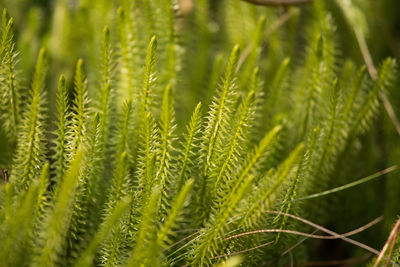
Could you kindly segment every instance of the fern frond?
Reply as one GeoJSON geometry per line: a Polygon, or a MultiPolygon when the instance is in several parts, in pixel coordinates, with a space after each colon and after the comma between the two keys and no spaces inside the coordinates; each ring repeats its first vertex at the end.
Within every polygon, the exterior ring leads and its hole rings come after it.
{"type": "Polygon", "coordinates": [[[271,198],[279,196],[278,188],[281,186],[284,181],[290,179],[290,173],[297,168],[297,162],[299,157],[303,152],[304,148],[304,144],[302,143],[297,146],[281,165],[275,170],[269,171],[264,178],[260,180],[256,188],[254,188],[253,194],[249,195],[249,196],[246,200],[248,206],[242,210],[244,215],[241,221],[242,226],[247,228],[251,228],[258,224],[264,210],[269,209],[272,202],[271,198]]]}
{"type": "Polygon", "coordinates": [[[32,82],[32,88],[30,94],[30,98],[31,102],[24,113],[22,122],[19,130],[20,134],[17,143],[17,149],[15,154],[11,180],[20,189],[27,189],[32,180],[39,176],[39,172],[44,161],[45,149],[45,145],[42,137],[46,133],[44,132],[45,112],[45,94],[43,90],[46,72],[46,54],[44,49],[42,49],[39,54],[32,82]]]}
{"type": "Polygon", "coordinates": [[[60,186],[60,189],[52,208],[46,217],[40,232],[37,250],[33,258],[32,266],[55,266],[59,263],[60,255],[66,244],[66,237],[72,214],[72,207],[74,198],[78,184],[78,180],[81,162],[84,156],[84,152],[82,147],[80,147],[77,152],[60,186]]]}
{"type": "Polygon", "coordinates": [[[156,184],[157,180],[155,179],[156,169],[155,160],[156,160],[159,144],[158,145],[159,136],[158,138],[159,133],[151,113],[147,112],[141,123],[141,128],[140,143],[137,166],[136,176],[138,180],[138,185],[142,192],[141,192],[144,196],[145,202],[151,191],[151,188],[156,184]]]}
{"type": "Polygon", "coordinates": [[[193,113],[190,121],[187,127],[187,132],[184,137],[185,141],[182,145],[182,149],[180,151],[180,155],[178,160],[177,169],[180,171],[176,180],[177,186],[177,191],[179,191],[183,185],[192,175],[195,164],[197,153],[199,149],[200,143],[200,132],[202,125],[202,116],[201,118],[202,110],[202,106],[200,102],[196,107],[193,113]]]}
{"type": "Polygon", "coordinates": [[[238,207],[238,205],[254,179],[254,175],[248,175],[240,187],[235,188],[236,190],[231,191],[230,198],[226,198],[219,206],[219,208],[216,213],[211,215],[205,226],[202,230],[199,238],[195,244],[193,249],[194,253],[191,263],[196,266],[211,265],[213,257],[221,250],[221,242],[225,232],[228,228],[228,221],[238,207]]]}
{"type": "Polygon", "coordinates": [[[103,139],[101,133],[101,124],[99,116],[97,112],[94,117],[92,126],[88,132],[90,139],[83,142],[87,149],[81,168],[78,180],[78,187],[76,191],[73,207],[73,214],[71,220],[70,232],[68,238],[70,245],[72,257],[76,257],[76,254],[80,248],[87,241],[87,237],[92,234],[90,225],[96,225],[96,222],[100,219],[98,215],[100,211],[99,203],[103,203],[102,194],[100,186],[102,179],[103,164],[102,160],[102,156],[104,152],[103,139]],[[88,141],[87,146],[85,143],[88,141]]]}
{"type": "MultiPolygon", "coordinates": [[[[127,197],[130,193],[132,185],[129,176],[127,160],[127,154],[123,151],[116,165],[116,167],[113,173],[113,178],[111,182],[111,187],[108,193],[108,196],[104,213],[105,218],[111,214],[111,212],[117,205],[122,198],[127,197]]],[[[113,266],[122,262],[123,252],[126,247],[126,241],[124,236],[127,232],[127,220],[123,219],[116,225],[115,225],[110,237],[103,242],[101,252],[101,261],[106,266],[113,266]]]]}
{"type": "Polygon", "coordinates": [[[9,183],[6,187],[6,215],[5,220],[2,224],[2,229],[0,238],[3,248],[0,252],[1,257],[0,262],[3,266],[8,266],[16,264],[21,265],[30,260],[27,252],[32,244],[31,239],[35,224],[38,221],[35,221],[34,212],[37,207],[38,200],[39,184],[38,180],[33,180],[26,192],[24,191],[18,192],[18,188],[9,183]]]}
{"type": "Polygon", "coordinates": [[[214,98],[214,101],[211,107],[207,123],[205,130],[204,141],[206,156],[204,165],[205,171],[204,171],[206,176],[208,169],[210,166],[210,162],[212,157],[215,150],[215,145],[216,141],[221,135],[220,129],[222,126],[226,126],[228,114],[230,113],[230,109],[229,104],[232,105],[233,99],[235,95],[234,92],[234,87],[235,75],[239,57],[240,51],[239,46],[235,46],[232,51],[229,61],[221,87],[221,91],[218,91],[218,96],[214,98]]]}
{"type": "Polygon", "coordinates": [[[35,220],[36,220],[35,224],[39,224],[43,218],[45,211],[49,204],[48,194],[47,189],[49,184],[50,178],[50,163],[46,162],[43,167],[41,173],[39,180],[38,189],[38,196],[36,205],[36,209],[34,213],[35,220]]]}
{"type": "Polygon", "coordinates": [[[113,65],[113,57],[111,45],[110,40],[110,32],[108,27],[105,27],[103,31],[102,50],[102,80],[100,96],[100,100],[98,104],[98,111],[100,115],[101,119],[101,128],[102,134],[104,141],[105,146],[108,139],[108,129],[110,121],[110,117],[112,109],[111,103],[114,98],[113,95],[113,90],[111,89],[113,65]]]}
{"type": "Polygon", "coordinates": [[[174,131],[176,127],[174,115],[174,108],[172,92],[170,85],[168,85],[165,89],[161,108],[160,129],[160,139],[159,143],[160,147],[160,153],[157,161],[159,162],[158,169],[156,174],[156,178],[160,186],[162,197],[161,205],[162,212],[165,212],[168,204],[168,192],[171,185],[171,166],[171,155],[174,151],[174,138],[175,140],[174,131]]]}
{"type": "Polygon", "coordinates": [[[193,179],[189,179],[184,185],[174,200],[168,213],[168,216],[165,222],[161,227],[157,234],[157,239],[152,249],[152,253],[153,257],[162,259],[162,249],[166,248],[166,245],[171,242],[170,238],[173,234],[173,228],[175,228],[180,214],[183,208],[186,199],[193,185],[194,181],[193,179]]]}
{"type": "Polygon", "coordinates": [[[263,157],[266,157],[268,154],[268,149],[270,149],[281,131],[283,126],[279,125],[273,128],[269,133],[267,133],[257,146],[253,149],[239,170],[237,177],[230,183],[233,185],[231,190],[235,191],[239,187],[240,187],[243,182],[253,169],[257,169],[258,165],[263,161],[263,157]]]}
{"type": "Polygon", "coordinates": [[[134,250],[131,257],[129,258],[127,266],[135,266],[139,265],[150,266],[155,266],[154,263],[158,261],[153,257],[148,257],[153,253],[148,249],[149,245],[156,241],[157,237],[158,224],[156,223],[157,214],[161,192],[159,187],[157,186],[152,188],[147,204],[144,207],[138,234],[137,233],[136,244],[134,250]]]}
{"type": "Polygon", "coordinates": [[[229,183],[232,178],[231,176],[234,171],[235,166],[240,164],[239,160],[242,156],[244,148],[244,141],[246,140],[247,134],[251,125],[251,122],[255,106],[255,92],[251,90],[241,104],[237,113],[237,117],[235,118],[235,122],[232,122],[233,126],[229,133],[228,142],[221,152],[220,156],[217,160],[218,163],[216,168],[213,168],[212,172],[215,172],[216,176],[212,181],[211,201],[214,201],[218,191],[224,191],[223,187],[221,183],[229,183]]]}
{"type": "Polygon", "coordinates": [[[382,64],[378,72],[378,80],[374,84],[372,89],[368,93],[367,98],[361,107],[353,123],[353,128],[356,134],[364,133],[369,127],[373,117],[376,113],[378,108],[379,98],[379,94],[387,88],[388,84],[392,79],[394,75],[395,61],[391,59],[386,59],[382,64]]]}
{"type": "Polygon", "coordinates": [[[132,109],[132,99],[125,100],[120,116],[119,114],[120,119],[118,123],[118,130],[116,130],[113,137],[111,141],[115,152],[114,153],[115,156],[113,160],[116,162],[124,151],[128,154],[128,158],[132,157],[129,144],[129,134],[131,133],[132,109]]]}
{"type": "Polygon", "coordinates": [[[215,152],[223,146],[223,137],[227,130],[230,117],[233,111],[233,104],[236,96],[235,87],[235,75],[239,58],[240,50],[239,46],[237,44],[232,50],[223,81],[222,80],[221,90],[217,92],[217,96],[214,99],[210,109],[204,132],[202,144],[202,153],[203,155],[202,160],[203,172],[202,176],[201,195],[205,196],[201,204],[204,211],[204,216],[208,216],[209,211],[208,202],[209,200],[208,195],[210,191],[208,190],[210,175],[210,170],[215,159],[215,152]]]}
{"type": "Polygon", "coordinates": [[[0,94],[2,98],[0,111],[2,112],[0,117],[4,124],[4,127],[11,144],[14,143],[17,132],[17,126],[20,120],[20,91],[18,85],[18,81],[16,76],[17,72],[16,66],[18,53],[15,48],[13,28],[14,26],[14,22],[12,18],[8,18],[7,12],[4,8],[2,18],[0,45],[0,60],[1,64],[0,75],[0,94]]]}
{"type": "Polygon", "coordinates": [[[151,104],[149,96],[152,90],[152,88],[156,80],[156,67],[155,69],[156,60],[157,40],[155,36],[153,36],[148,46],[147,51],[145,64],[144,69],[144,82],[141,97],[141,101],[142,109],[146,111],[148,110],[151,104]]]}
{"type": "Polygon", "coordinates": [[[64,76],[60,76],[58,85],[57,98],[57,112],[58,110],[57,119],[57,128],[55,132],[56,137],[54,140],[54,144],[55,144],[53,148],[54,152],[54,157],[53,155],[54,162],[55,182],[59,183],[64,176],[65,169],[67,165],[67,145],[66,141],[68,128],[69,125],[68,120],[68,111],[69,107],[68,98],[68,94],[66,86],[66,82],[64,76]]]}
{"type": "Polygon", "coordinates": [[[116,204],[115,208],[113,208],[104,221],[87,247],[85,251],[84,251],[75,263],[74,266],[78,267],[79,266],[89,266],[93,264],[93,260],[97,248],[107,237],[115,226],[115,225],[129,207],[131,200],[128,196],[119,200],[116,204]]]}
{"type": "Polygon", "coordinates": [[[137,74],[137,71],[134,66],[139,64],[137,54],[138,54],[137,47],[137,42],[135,39],[138,37],[134,27],[133,22],[136,20],[132,18],[131,11],[131,1],[123,1],[123,5],[118,10],[117,22],[117,26],[119,41],[119,46],[118,53],[121,58],[121,66],[118,77],[119,78],[117,94],[117,102],[122,103],[124,98],[131,97],[136,94],[135,85],[139,80],[140,74],[137,74]]]}
{"type": "Polygon", "coordinates": [[[87,133],[88,109],[89,100],[87,94],[87,84],[85,75],[83,69],[83,60],[79,59],[76,65],[76,69],[74,79],[74,97],[72,102],[71,123],[67,137],[67,148],[68,146],[67,157],[68,161],[72,160],[78,148],[84,141],[84,139],[87,133]]]}

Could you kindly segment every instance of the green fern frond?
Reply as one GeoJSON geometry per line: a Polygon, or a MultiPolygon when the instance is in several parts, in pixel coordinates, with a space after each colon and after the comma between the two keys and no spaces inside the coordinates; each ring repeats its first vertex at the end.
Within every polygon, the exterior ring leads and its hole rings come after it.
{"type": "Polygon", "coordinates": [[[6,191],[6,212],[5,221],[2,223],[1,240],[2,245],[4,246],[0,253],[1,258],[0,263],[5,266],[9,266],[15,264],[21,265],[29,259],[27,256],[27,250],[30,250],[32,244],[31,239],[35,224],[38,221],[35,221],[34,212],[37,208],[38,200],[39,182],[34,179],[26,192],[24,191],[18,192],[18,188],[14,187],[12,184],[8,184],[5,189],[6,191]]]}
{"type": "Polygon", "coordinates": [[[222,250],[222,238],[228,227],[228,221],[238,207],[238,205],[254,179],[254,175],[248,175],[240,187],[234,188],[237,189],[230,192],[230,197],[225,199],[219,206],[215,213],[210,216],[210,220],[206,223],[200,234],[199,238],[195,244],[193,250],[193,254],[192,264],[196,266],[211,265],[213,257],[217,256],[217,253],[222,250]]]}
{"type": "Polygon", "coordinates": [[[236,179],[231,182],[233,186],[232,187],[232,191],[237,190],[245,180],[248,175],[255,169],[259,168],[260,161],[261,163],[264,157],[268,156],[269,149],[273,146],[274,142],[282,130],[282,126],[278,125],[273,128],[270,132],[266,134],[259,144],[255,146],[249,154],[239,170],[236,179]]]}
{"type": "Polygon", "coordinates": [[[96,233],[92,240],[75,263],[74,266],[91,266],[93,263],[93,261],[97,247],[104,241],[118,222],[124,213],[128,208],[131,201],[130,197],[126,197],[119,200],[116,204],[115,208],[111,210],[111,211],[105,219],[99,229],[96,233]]]}
{"type": "Polygon", "coordinates": [[[137,37],[137,33],[133,24],[135,20],[132,18],[131,11],[131,1],[123,1],[123,5],[118,10],[117,22],[117,26],[119,41],[119,46],[118,53],[120,57],[121,65],[120,70],[118,74],[118,78],[117,103],[122,103],[126,97],[131,97],[136,93],[135,86],[141,76],[136,73],[138,72],[135,68],[139,62],[138,60],[137,41],[135,40],[137,37]]]}
{"type": "Polygon", "coordinates": [[[249,195],[249,196],[246,200],[248,206],[244,209],[242,211],[244,215],[242,219],[241,224],[247,228],[251,228],[258,224],[261,217],[264,211],[270,208],[273,202],[272,198],[279,196],[278,188],[286,181],[290,179],[291,173],[296,170],[299,156],[303,154],[304,148],[304,143],[299,144],[287,158],[276,170],[269,171],[259,182],[256,188],[254,188],[253,194],[249,195]]]}
{"type": "Polygon", "coordinates": [[[240,50],[239,46],[235,46],[232,51],[226,70],[224,78],[222,82],[221,89],[218,93],[218,97],[215,97],[209,113],[207,124],[206,129],[205,127],[204,143],[206,155],[204,166],[205,170],[205,175],[207,175],[208,168],[210,167],[210,162],[213,156],[217,139],[220,138],[221,134],[220,129],[226,126],[228,114],[230,113],[230,106],[234,100],[234,87],[235,75],[238,62],[239,58],[240,50]]]}
{"type": "Polygon", "coordinates": [[[84,146],[85,144],[87,150],[81,166],[81,170],[79,174],[78,183],[78,187],[76,191],[73,207],[73,214],[71,219],[70,234],[68,238],[72,250],[70,254],[74,257],[80,248],[85,243],[86,237],[91,235],[90,226],[91,224],[96,225],[96,222],[100,219],[98,215],[99,208],[95,203],[102,203],[102,189],[99,185],[102,180],[103,165],[102,158],[104,151],[103,139],[101,133],[101,121],[97,112],[94,117],[93,122],[89,130],[89,134],[90,140],[85,140],[84,146]]]}
{"type": "Polygon", "coordinates": [[[78,148],[84,141],[84,139],[87,133],[87,125],[89,113],[88,108],[89,100],[87,94],[87,84],[85,75],[83,69],[83,60],[79,59],[76,65],[76,69],[74,79],[74,97],[72,101],[71,114],[71,126],[69,127],[69,131],[67,135],[67,157],[68,161],[72,161],[74,157],[78,148]]]}
{"type": "MultiPolygon", "coordinates": [[[[112,210],[116,207],[120,200],[126,197],[130,194],[132,184],[129,178],[127,159],[127,154],[123,151],[116,165],[116,167],[113,173],[113,178],[111,182],[111,187],[108,193],[108,196],[104,213],[105,218],[110,215],[112,210]]],[[[126,219],[122,219],[114,227],[110,238],[108,238],[102,242],[101,255],[101,261],[106,266],[113,266],[122,262],[121,258],[123,258],[123,253],[126,248],[126,237],[124,236],[127,232],[126,219]]]]}
{"type": "Polygon", "coordinates": [[[13,19],[8,17],[7,11],[4,8],[2,18],[0,45],[0,60],[1,64],[0,75],[0,94],[2,98],[0,112],[1,110],[1,119],[8,137],[13,144],[16,140],[14,140],[17,133],[17,129],[20,119],[20,91],[18,83],[16,66],[18,53],[15,48],[14,37],[14,23],[13,19]]]}
{"type": "Polygon", "coordinates": [[[353,123],[353,128],[356,134],[363,133],[368,129],[373,117],[376,113],[378,108],[380,93],[385,91],[387,87],[389,82],[393,79],[396,62],[391,59],[386,59],[382,64],[379,70],[378,75],[378,79],[368,93],[367,98],[361,107],[353,123]]]}
{"type": "Polygon", "coordinates": [[[32,181],[39,176],[39,173],[44,161],[45,149],[45,144],[42,137],[45,133],[44,129],[45,117],[45,94],[43,90],[46,72],[46,54],[44,49],[42,49],[39,54],[32,82],[32,88],[30,94],[31,103],[24,112],[22,122],[19,130],[20,134],[17,143],[17,149],[15,154],[11,180],[19,189],[27,189],[32,181]]]}
{"type": "MultiPolygon", "coordinates": [[[[217,167],[212,169],[216,177],[212,181],[213,186],[211,186],[212,190],[210,193],[211,197],[211,201],[214,201],[218,191],[225,192],[223,184],[229,183],[232,178],[231,176],[234,171],[234,166],[241,164],[238,159],[242,158],[243,151],[245,150],[244,145],[249,129],[252,125],[252,118],[255,107],[255,91],[250,91],[239,107],[236,118],[232,122],[232,126],[233,126],[229,132],[229,136],[227,140],[230,140],[223,149],[217,161],[218,162],[217,167]]],[[[212,172],[211,176],[214,175],[212,172]]]]}
{"type": "Polygon", "coordinates": [[[58,195],[57,195],[50,212],[47,214],[40,231],[37,249],[33,259],[32,266],[56,266],[59,262],[60,256],[66,245],[66,238],[69,225],[71,220],[73,203],[74,198],[78,184],[79,173],[82,160],[84,156],[84,151],[82,147],[80,147],[77,152],[62,182],[58,195]]]}
{"type": "Polygon", "coordinates": [[[54,144],[55,144],[53,148],[54,152],[54,157],[53,155],[54,162],[53,166],[55,174],[54,173],[56,183],[60,182],[64,174],[65,169],[67,165],[67,145],[66,141],[68,128],[69,124],[68,120],[69,118],[69,113],[68,111],[69,107],[68,94],[66,86],[66,82],[64,76],[60,76],[58,85],[57,98],[57,112],[58,110],[57,119],[57,128],[55,132],[56,137],[54,140],[54,144]]]}
{"type": "Polygon", "coordinates": [[[127,99],[124,103],[122,110],[119,116],[120,118],[118,124],[118,132],[116,129],[111,141],[114,151],[115,156],[113,160],[116,163],[120,156],[124,151],[128,154],[131,162],[133,156],[131,153],[129,143],[129,136],[132,131],[132,124],[131,122],[133,117],[132,114],[132,99],[127,99]]]}
{"type": "Polygon", "coordinates": [[[153,257],[149,257],[152,253],[152,251],[148,249],[150,244],[154,243],[157,238],[158,225],[156,221],[157,217],[159,202],[161,194],[160,188],[157,186],[153,187],[149,196],[147,204],[144,207],[138,234],[137,235],[135,247],[132,254],[128,261],[127,266],[135,266],[139,265],[150,266],[154,266],[158,259],[153,257]]]}
{"type": "Polygon", "coordinates": [[[178,176],[176,180],[177,186],[177,190],[178,192],[188,179],[194,174],[193,170],[195,166],[196,158],[200,145],[200,133],[202,125],[202,106],[200,102],[196,107],[193,113],[190,121],[187,127],[187,132],[184,137],[185,141],[182,144],[182,148],[179,153],[180,155],[178,160],[177,169],[179,172],[178,176]]]}
{"type": "Polygon", "coordinates": [[[224,78],[222,81],[221,90],[217,92],[217,96],[215,96],[212,104],[209,113],[204,132],[202,144],[202,152],[203,156],[202,160],[203,172],[202,176],[201,195],[207,196],[203,198],[202,208],[204,211],[204,216],[208,216],[209,211],[208,202],[210,200],[207,195],[211,192],[208,189],[210,182],[209,183],[210,175],[210,171],[213,163],[216,158],[215,155],[218,150],[222,148],[224,139],[223,137],[227,130],[231,113],[233,112],[233,105],[236,97],[235,86],[235,75],[239,58],[240,50],[238,45],[233,48],[230,57],[229,62],[227,66],[224,78]]]}
{"type": "Polygon", "coordinates": [[[153,117],[151,113],[147,112],[144,117],[141,124],[141,130],[140,143],[138,155],[136,176],[138,180],[138,187],[142,190],[141,194],[143,194],[145,203],[151,191],[151,188],[156,184],[157,180],[155,179],[156,169],[155,160],[156,160],[159,144],[158,145],[159,135],[158,128],[157,128],[153,117]]]}
{"type": "Polygon", "coordinates": [[[192,188],[194,181],[193,179],[189,179],[184,185],[174,200],[168,213],[168,217],[166,218],[165,222],[161,227],[157,234],[157,239],[155,243],[152,248],[153,257],[161,259],[163,254],[162,249],[165,249],[167,244],[171,243],[170,237],[173,236],[173,230],[177,225],[180,214],[183,208],[188,195],[192,188]]]}
{"type": "Polygon", "coordinates": [[[160,129],[160,139],[159,143],[160,147],[160,153],[158,156],[158,169],[156,175],[156,179],[160,186],[162,198],[161,204],[162,213],[166,210],[168,203],[169,194],[167,193],[171,187],[171,155],[174,151],[174,142],[175,140],[174,131],[176,127],[175,123],[174,112],[174,106],[171,86],[169,84],[165,89],[161,108],[160,129]]]}
{"type": "Polygon", "coordinates": [[[111,104],[114,98],[113,91],[111,87],[113,71],[113,57],[110,38],[110,32],[107,26],[103,29],[102,52],[102,79],[100,97],[98,105],[98,111],[101,117],[101,129],[103,138],[105,143],[108,139],[108,129],[110,121],[110,116],[113,108],[111,104]]]}
{"type": "Polygon", "coordinates": [[[155,36],[153,36],[148,46],[147,51],[145,64],[144,69],[144,82],[141,97],[141,101],[142,109],[146,111],[149,110],[151,103],[149,96],[150,93],[152,92],[153,86],[156,80],[156,65],[155,67],[156,61],[157,40],[155,36]]]}

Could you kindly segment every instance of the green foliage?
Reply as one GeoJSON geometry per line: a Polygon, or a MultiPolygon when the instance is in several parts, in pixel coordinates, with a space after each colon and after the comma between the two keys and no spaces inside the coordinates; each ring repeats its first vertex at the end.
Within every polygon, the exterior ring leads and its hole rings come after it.
{"type": "MultiPolygon", "coordinates": [[[[364,224],[373,216],[380,216],[384,205],[398,208],[398,188],[381,185],[374,179],[397,169],[392,167],[380,172],[375,171],[398,163],[398,139],[390,122],[398,114],[398,106],[391,111],[383,96],[397,95],[391,86],[397,83],[395,59],[384,59],[374,75],[370,65],[364,67],[358,55],[340,51],[345,33],[341,33],[342,27],[354,30],[357,38],[366,44],[368,22],[361,17],[362,4],[347,10],[345,2],[324,4],[321,0],[309,5],[280,9],[253,5],[244,1],[169,0],[69,1],[61,0],[39,6],[24,0],[2,0],[0,7],[8,7],[15,19],[3,12],[0,36],[0,162],[1,166],[0,203],[0,266],[257,266],[265,264],[280,266],[318,259],[323,243],[303,242],[301,235],[311,238],[327,238],[311,231],[319,230],[360,247],[338,247],[349,255],[358,255],[363,248],[376,253],[375,247],[382,246],[389,229],[362,234],[353,241],[349,235],[338,235],[302,218],[345,232],[364,224]],[[23,5],[32,13],[27,23],[19,11],[23,5]],[[35,41],[47,48],[39,51],[27,43],[35,41]],[[389,118],[380,110],[382,106],[389,110],[389,118]],[[25,80],[32,81],[30,88],[25,90],[25,80]],[[4,168],[9,169],[10,179],[6,180],[4,168]],[[30,62],[37,53],[36,66],[30,62]]],[[[391,226],[400,210],[387,208],[385,223],[391,226]]],[[[396,261],[400,253],[394,238],[391,259],[396,261]]]]}

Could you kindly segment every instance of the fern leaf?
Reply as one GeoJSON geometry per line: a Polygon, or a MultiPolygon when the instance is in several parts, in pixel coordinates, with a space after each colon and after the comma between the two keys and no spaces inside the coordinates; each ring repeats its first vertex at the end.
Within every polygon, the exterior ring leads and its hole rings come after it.
{"type": "Polygon", "coordinates": [[[176,126],[174,122],[174,106],[173,102],[172,89],[168,84],[164,92],[163,100],[161,108],[160,129],[160,153],[158,157],[159,166],[156,174],[156,178],[160,187],[162,194],[162,200],[161,204],[162,212],[167,208],[168,198],[168,189],[170,186],[171,180],[170,182],[171,171],[170,167],[171,163],[171,154],[174,148],[173,143],[175,138],[174,135],[174,131],[176,126]]]}
{"type": "MultiPolygon", "coordinates": [[[[129,178],[128,166],[127,161],[127,155],[124,151],[120,157],[115,168],[113,178],[111,183],[111,187],[108,193],[108,197],[104,213],[106,218],[110,215],[112,210],[116,207],[120,200],[126,197],[130,194],[131,188],[131,184],[129,178]]],[[[127,220],[123,219],[118,225],[115,225],[112,233],[110,238],[106,239],[103,243],[101,251],[101,260],[104,266],[114,266],[120,262],[123,255],[123,250],[127,248],[124,243],[126,243],[124,234],[127,233],[126,227],[127,220]]]]}
{"type": "Polygon", "coordinates": [[[87,131],[88,108],[89,100],[87,94],[87,86],[86,79],[85,75],[83,71],[83,60],[79,59],[77,63],[76,68],[74,79],[74,98],[72,102],[71,127],[70,125],[69,130],[67,137],[67,141],[68,147],[67,155],[68,161],[72,160],[78,148],[84,141],[84,137],[87,135],[87,131]]]}
{"type": "Polygon", "coordinates": [[[239,108],[237,117],[235,118],[236,122],[232,122],[235,124],[231,131],[231,135],[229,137],[229,142],[223,150],[219,160],[220,164],[216,165],[221,167],[216,168],[216,178],[213,182],[213,189],[211,195],[211,200],[213,200],[222,183],[229,183],[229,176],[231,176],[235,165],[239,165],[238,159],[241,158],[243,151],[243,142],[246,138],[246,134],[251,124],[252,116],[255,106],[255,91],[250,91],[239,108]],[[223,181],[226,179],[228,181],[223,181]]]}
{"type": "Polygon", "coordinates": [[[0,47],[0,60],[1,64],[0,75],[0,94],[2,98],[0,111],[2,115],[0,116],[4,124],[5,130],[10,141],[10,143],[14,143],[17,132],[17,126],[20,120],[20,98],[21,98],[16,76],[17,72],[16,68],[18,52],[15,49],[14,36],[13,31],[14,31],[13,27],[14,23],[12,18],[8,18],[8,14],[4,8],[2,19],[0,47]]]}
{"type": "Polygon", "coordinates": [[[66,237],[72,214],[72,206],[78,183],[79,172],[82,159],[84,155],[83,148],[79,148],[74,159],[71,164],[60,186],[59,194],[58,195],[50,213],[46,217],[40,232],[39,240],[39,244],[33,260],[33,266],[55,266],[59,263],[60,255],[66,244],[66,237]]]}
{"type": "Polygon", "coordinates": [[[158,260],[153,257],[149,257],[152,252],[148,248],[151,243],[155,242],[157,235],[158,226],[156,222],[158,208],[160,196],[161,192],[159,187],[155,185],[152,189],[146,206],[145,206],[140,225],[135,247],[132,255],[128,261],[128,266],[134,266],[143,265],[154,266],[154,263],[158,260]]]}
{"type": "Polygon", "coordinates": [[[156,78],[155,66],[156,60],[157,40],[155,36],[153,36],[148,46],[147,51],[146,59],[144,69],[144,81],[141,98],[142,103],[141,101],[142,108],[146,111],[148,110],[151,103],[150,101],[149,94],[151,93],[152,87],[155,82],[156,78]]]}
{"type": "Polygon", "coordinates": [[[45,50],[43,48],[39,54],[32,82],[31,98],[31,102],[27,109],[24,113],[21,125],[19,138],[17,142],[17,149],[14,160],[14,166],[12,172],[11,181],[20,189],[27,189],[34,178],[39,176],[39,172],[44,161],[45,149],[45,145],[42,137],[44,134],[45,95],[43,89],[45,80],[46,68],[45,50]]]}
{"type": "Polygon", "coordinates": [[[54,143],[55,145],[53,149],[54,150],[54,154],[53,158],[55,162],[53,164],[55,172],[55,179],[56,183],[60,182],[64,174],[65,169],[67,165],[67,156],[66,158],[67,146],[66,142],[68,127],[69,126],[68,119],[68,110],[69,106],[68,99],[68,93],[66,88],[65,79],[62,75],[59,80],[58,86],[57,97],[57,112],[58,110],[57,119],[57,129],[55,132],[56,137],[54,143]]]}
{"type": "Polygon", "coordinates": [[[233,48],[230,57],[229,62],[227,66],[224,78],[222,82],[221,89],[216,97],[215,97],[210,109],[208,119],[203,137],[202,148],[203,160],[202,158],[203,172],[203,179],[201,187],[201,195],[205,196],[203,199],[202,208],[204,212],[203,216],[207,217],[209,212],[208,201],[208,186],[209,174],[215,155],[215,151],[222,147],[222,136],[226,133],[229,121],[230,115],[232,112],[233,107],[232,106],[236,95],[235,92],[235,75],[239,57],[240,49],[238,45],[233,48]]]}
{"type": "Polygon", "coordinates": [[[168,216],[165,222],[161,227],[157,234],[157,238],[153,248],[152,249],[152,254],[154,258],[161,258],[162,254],[162,249],[165,249],[167,244],[170,243],[170,237],[173,233],[172,231],[174,227],[176,227],[177,220],[180,213],[183,208],[186,199],[192,187],[194,180],[190,178],[185,184],[180,191],[173,202],[169,211],[168,216]]]}
{"type": "Polygon", "coordinates": [[[202,122],[201,111],[201,102],[196,107],[193,113],[190,121],[187,127],[187,132],[185,136],[185,141],[182,145],[183,148],[180,152],[178,167],[179,172],[177,180],[177,191],[179,191],[183,185],[191,176],[193,172],[192,169],[194,168],[196,159],[197,152],[196,149],[198,149],[200,144],[200,140],[199,136],[202,122]]]}
{"type": "Polygon", "coordinates": [[[395,63],[392,59],[386,59],[382,64],[379,70],[378,75],[378,80],[375,82],[373,87],[368,93],[367,99],[366,99],[358,113],[354,121],[353,128],[356,134],[363,133],[368,129],[372,119],[376,112],[378,107],[379,99],[379,93],[385,90],[394,75],[395,63]]]}
{"type": "Polygon", "coordinates": [[[101,243],[102,241],[106,239],[115,225],[122,216],[123,214],[128,208],[131,201],[129,197],[127,197],[122,199],[117,202],[115,208],[111,211],[102,224],[89,244],[86,249],[78,259],[74,265],[75,266],[88,266],[92,265],[93,259],[95,255],[96,249],[101,243]]]}
{"type": "Polygon", "coordinates": [[[244,216],[242,219],[242,225],[248,228],[250,228],[257,224],[262,215],[264,210],[270,208],[271,197],[279,195],[278,189],[284,181],[290,179],[290,172],[296,169],[297,165],[297,161],[299,157],[302,153],[304,149],[304,143],[299,144],[287,158],[278,168],[276,171],[269,171],[265,177],[261,180],[253,192],[246,201],[248,205],[243,211],[244,216]]]}

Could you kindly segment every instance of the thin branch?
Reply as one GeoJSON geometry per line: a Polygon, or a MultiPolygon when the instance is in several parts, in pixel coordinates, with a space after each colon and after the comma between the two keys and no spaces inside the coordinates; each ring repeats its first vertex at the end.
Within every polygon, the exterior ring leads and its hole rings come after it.
{"type": "MultiPolygon", "coordinates": [[[[341,235],[314,223],[305,219],[289,214],[283,212],[275,211],[266,211],[272,213],[279,214],[293,218],[311,226],[331,235],[332,236],[324,236],[311,234],[295,231],[290,230],[272,229],[259,230],[250,232],[247,232],[231,236],[225,239],[226,240],[252,234],[261,233],[277,233],[279,232],[293,234],[307,237],[311,238],[322,239],[341,239],[347,242],[360,247],[377,255],[379,255],[379,251],[369,246],[352,239],[346,237],[347,233],[345,235],[341,235]]],[[[356,232],[360,232],[355,230],[349,233],[354,234],[356,232]]],[[[373,221],[377,221],[377,219],[373,221]]]]}
{"type": "Polygon", "coordinates": [[[4,179],[4,183],[8,183],[8,171],[9,170],[0,168],[0,171],[4,179]]]}
{"type": "Polygon", "coordinates": [[[300,262],[299,266],[324,266],[341,265],[339,266],[348,265],[353,265],[364,261],[371,257],[371,253],[367,253],[362,256],[356,258],[344,259],[340,260],[324,261],[317,261],[301,263],[300,262]]]}
{"type": "Polygon", "coordinates": [[[282,7],[303,5],[306,4],[311,3],[314,1],[312,0],[242,0],[256,5],[269,6],[280,6],[282,7]]]}
{"type": "Polygon", "coordinates": [[[166,249],[168,250],[184,241],[198,234],[198,232],[194,232],[196,233],[193,233],[189,235],[186,237],[185,237],[171,245],[166,249]]]}
{"type": "Polygon", "coordinates": [[[374,179],[382,176],[395,170],[396,170],[397,166],[395,165],[378,172],[358,180],[339,187],[322,192],[299,198],[295,199],[294,199],[290,202],[293,202],[310,199],[314,198],[331,194],[340,191],[356,186],[374,179]]]}
{"type": "Polygon", "coordinates": [[[250,251],[258,249],[269,245],[274,243],[274,241],[272,241],[259,245],[258,246],[247,249],[240,251],[231,253],[218,256],[212,258],[212,259],[216,259],[221,258],[228,257],[244,253],[250,251]]]}
{"type": "MultiPolygon", "coordinates": [[[[374,267],[377,267],[383,258],[386,251],[389,246],[392,242],[395,243],[396,241],[400,226],[400,220],[399,218],[392,230],[384,246],[379,254],[379,255],[374,265],[374,267]]],[[[389,257],[391,256],[390,254],[389,257]]],[[[392,249],[391,250],[392,252],[392,249]]],[[[390,261],[390,258],[389,259],[390,261]]]]}
{"type": "MultiPolygon", "coordinates": [[[[381,216],[368,223],[367,224],[356,229],[350,232],[343,234],[343,236],[350,236],[361,232],[371,227],[377,223],[383,220],[383,216],[381,216]]],[[[281,257],[285,255],[290,252],[301,244],[306,240],[309,238],[306,238],[308,237],[304,238],[299,241],[282,253],[279,257],[281,257]]],[[[319,229],[315,229],[312,233],[313,234],[315,234],[318,230],[319,229]]]]}

